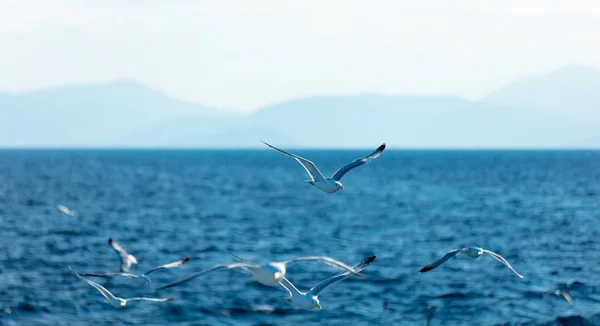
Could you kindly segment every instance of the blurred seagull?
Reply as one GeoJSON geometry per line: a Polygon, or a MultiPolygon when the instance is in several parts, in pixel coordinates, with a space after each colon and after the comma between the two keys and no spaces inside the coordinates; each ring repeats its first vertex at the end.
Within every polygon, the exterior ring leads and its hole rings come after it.
{"type": "Polygon", "coordinates": [[[383,152],[386,146],[384,143],[378,147],[375,151],[364,157],[355,160],[336,171],[332,177],[327,179],[323,175],[312,161],[290,153],[273,146],[263,141],[264,144],[279,152],[292,157],[303,166],[311,178],[308,183],[327,193],[334,193],[339,190],[345,188],[340,181],[343,176],[349,171],[376,158],[383,152]]]}
{"type": "Polygon", "coordinates": [[[550,291],[545,294],[544,297],[544,298],[551,294],[554,295],[558,296],[562,296],[569,304],[572,304],[573,301],[571,296],[565,291],[557,289],[557,290],[550,291]]]}
{"type": "Polygon", "coordinates": [[[152,269],[140,275],[136,275],[128,273],[102,273],[98,274],[94,273],[85,273],[79,274],[85,276],[100,277],[123,276],[132,279],[134,283],[141,285],[146,284],[150,282],[149,274],[158,270],[174,268],[181,266],[189,261],[191,259],[187,257],[183,259],[172,263],[162,265],[158,267],[152,269]]]}
{"type": "Polygon", "coordinates": [[[243,261],[238,263],[224,264],[216,265],[210,268],[192,275],[184,279],[156,289],[157,291],[176,286],[212,272],[219,270],[231,269],[236,268],[241,268],[249,272],[252,277],[261,284],[269,286],[277,286],[286,273],[286,265],[301,261],[320,261],[328,265],[345,270],[350,273],[359,274],[351,267],[341,262],[329,257],[323,256],[309,256],[301,257],[279,262],[270,262],[264,265],[260,265],[247,261],[228,251],[225,251],[243,261]]]}
{"type": "Polygon", "coordinates": [[[125,307],[128,301],[143,301],[164,302],[174,300],[174,298],[149,298],[145,297],[125,298],[116,297],[109,291],[105,288],[99,284],[88,279],[87,279],[75,272],[69,267],[72,273],[76,275],[79,278],[85,281],[90,285],[97,289],[107,300],[106,302],[115,308],[121,308],[125,307]]]}
{"type": "MultiPolygon", "coordinates": [[[[292,303],[301,308],[309,310],[316,308],[322,309],[317,295],[327,287],[335,283],[343,280],[351,276],[353,273],[349,271],[343,271],[322,281],[312,288],[306,293],[301,292],[288,280],[284,277],[281,278],[280,283],[289,293],[290,297],[285,299],[287,302],[292,303]]],[[[371,262],[375,260],[376,256],[373,255],[354,267],[354,273],[358,273],[368,266],[371,262]]]]}
{"type": "Polygon", "coordinates": [[[136,258],[132,255],[128,254],[118,243],[111,238],[110,239],[109,237],[108,242],[117,253],[118,254],[121,261],[121,264],[120,271],[124,273],[128,272],[132,264],[137,264],[138,262],[136,258]]]}
{"type": "Polygon", "coordinates": [[[76,214],[76,212],[60,204],[56,204],[56,208],[60,211],[69,216],[75,216],[76,214]]]}
{"type": "Polygon", "coordinates": [[[516,272],[510,264],[501,256],[491,251],[487,250],[477,247],[468,248],[456,249],[449,252],[445,255],[439,259],[426,266],[418,271],[421,273],[429,271],[434,269],[451,258],[456,256],[461,253],[472,258],[476,258],[480,257],[484,253],[486,253],[502,263],[506,266],[519,277],[523,279],[523,276],[516,272]]]}

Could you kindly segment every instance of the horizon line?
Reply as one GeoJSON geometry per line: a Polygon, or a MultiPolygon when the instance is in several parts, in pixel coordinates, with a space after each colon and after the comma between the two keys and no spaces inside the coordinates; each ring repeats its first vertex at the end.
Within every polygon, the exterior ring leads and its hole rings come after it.
{"type": "MultiPolygon", "coordinates": [[[[144,146],[119,147],[65,146],[33,147],[34,146],[16,147],[8,147],[0,146],[0,151],[245,151],[270,150],[259,146],[253,147],[193,147],[191,146],[183,147],[171,146],[173,147],[158,146],[154,147],[144,146]]],[[[526,147],[399,147],[391,147],[387,143],[386,151],[401,151],[600,151],[600,146],[580,147],[552,146],[526,147]]],[[[328,150],[338,151],[349,150],[369,150],[373,147],[346,147],[342,146],[338,147],[328,146],[322,147],[306,146],[300,147],[296,146],[286,147],[291,150],[302,150],[300,151],[313,150],[319,151],[328,150]]]]}

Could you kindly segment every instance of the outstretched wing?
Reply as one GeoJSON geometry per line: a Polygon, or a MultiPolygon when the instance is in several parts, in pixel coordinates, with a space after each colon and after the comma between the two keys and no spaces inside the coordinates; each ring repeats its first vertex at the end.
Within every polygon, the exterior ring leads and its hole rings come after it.
{"type": "Polygon", "coordinates": [[[109,244],[121,257],[126,256],[129,254],[115,241],[111,238],[109,238],[108,241],[109,244]]]}
{"type": "Polygon", "coordinates": [[[137,297],[135,298],[129,298],[124,300],[129,301],[146,301],[161,302],[165,302],[174,300],[174,298],[155,298],[141,297],[137,297]]]}
{"type": "Polygon", "coordinates": [[[97,289],[107,300],[116,299],[114,295],[109,291],[101,285],[88,279],[83,277],[79,274],[72,270],[70,266],[69,265],[69,270],[79,278],[85,281],[90,285],[97,289]]]}
{"type": "Polygon", "coordinates": [[[273,146],[263,141],[262,142],[266,145],[279,152],[294,158],[302,165],[310,176],[313,181],[319,180],[324,182],[325,178],[312,161],[306,159],[296,155],[290,153],[273,146]]]}
{"type": "Polygon", "coordinates": [[[105,277],[120,276],[132,278],[137,278],[138,276],[133,274],[127,273],[83,273],[79,275],[93,277],[105,277]]]}
{"type": "Polygon", "coordinates": [[[225,252],[229,254],[243,262],[252,265],[258,265],[256,264],[251,262],[239,256],[238,255],[231,252],[229,250],[223,249],[225,252]]]}
{"type": "Polygon", "coordinates": [[[290,296],[299,295],[303,294],[288,280],[284,277],[282,276],[279,281],[279,284],[289,292],[290,296]]]}
{"type": "Polygon", "coordinates": [[[459,254],[462,250],[463,249],[456,249],[449,252],[439,259],[422,268],[422,269],[418,271],[421,273],[429,271],[434,269],[451,258],[452,258],[459,254]]]}
{"type": "MultiPolygon", "coordinates": [[[[348,271],[343,271],[324,280],[319,283],[311,289],[308,293],[318,297],[318,294],[328,286],[332,284],[343,280],[354,274],[348,271]]],[[[361,271],[368,266],[371,262],[375,260],[376,256],[373,255],[354,267],[354,272],[356,273],[361,271]]]]}
{"type": "Polygon", "coordinates": [[[165,269],[175,268],[181,266],[189,261],[190,259],[191,258],[187,257],[183,259],[172,263],[166,264],[163,265],[150,270],[145,273],[144,274],[144,275],[148,275],[153,272],[158,270],[165,269]]]}
{"type": "Polygon", "coordinates": [[[56,208],[65,214],[71,216],[75,216],[75,214],[76,212],[68,208],[63,205],[59,204],[56,204],[56,208]]]}
{"type": "Polygon", "coordinates": [[[368,155],[364,157],[355,160],[341,168],[335,172],[331,179],[338,181],[340,181],[343,176],[349,171],[374,159],[378,157],[382,153],[386,146],[386,144],[384,143],[374,151],[368,155]]]}
{"type": "Polygon", "coordinates": [[[302,261],[320,261],[330,266],[340,269],[348,271],[356,275],[363,276],[358,273],[351,267],[342,262],[326,256],[302,256],[304,257],[299,257],[281,262],[281,263],[286,264],[291,264],[295,262],[302,261]]]}
{"type": "Polygon", "coordinates": [[[251,266],[252,265],[245,263],[234,263],[228,264],[217,265],[192,275],[186,278],[176,282],[157,288],[155,291],[159,291],[185,283],[194,279],[200,276],[202,276],[218,270],[224,269],[228,269],[246,267],[251,266]]]}
{"type": "Polygon", "coordinates": [[[524,277],[516,271],[503,257],[491,251],[487,250],[483,250],[483,252],[488,254],[505,265],[506,266],[515,274],[519,277],[522,278],[524,277]]]}
{"type": "Polygon", "coordinates": [[[565,291],[561,290],[557,290],[553,293],[556,295],[560,295],[564,297],[566,301],[570,304],[572,304],[573,301],[571,296],[565,291]]]}

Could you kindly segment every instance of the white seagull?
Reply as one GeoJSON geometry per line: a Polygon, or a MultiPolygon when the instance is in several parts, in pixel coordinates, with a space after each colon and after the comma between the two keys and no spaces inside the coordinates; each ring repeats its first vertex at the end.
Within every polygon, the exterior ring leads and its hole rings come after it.
{"type": "Polygon", "coordinates": [[[63,205],[59,204],[56,204],[56,208],[60,211],[69,216],[75,216],[76,214],[76,212],[68,208],[63,205]]]}
{"type": "Polygon", "coordinates": [[[222,264],[216,265],[208,269],[199,272],[179,281],[175,282],[156,289],[158,291],[178,285],[189,281],[193,279],[210,273],[219,270],[231,269],[236,268],[241,268],[249,272],[252,277],[261,284],[268,286],[278,286],[280,281],[286,273],[286,265],[300,261],[320,261],[328,265],[359,275],[353,268],[347,265],[342,262],[326,256],[309,256],[301,257],[279,262],[272,262],[262,265],[256,264],[243,259],[227,251],[227,252],[243,261],[238,263],[222,264]]]}
{"type": "Polygon", "coordinates": [[[189,256],[183,259],[172,263],[162,265],[158,267],[152,269],[140,275],[138,275],[127,273],[82,273],[81,275],[85,276],[98,277],[102,277],[121,276],[129,278],[135,283],[141,285],[146,284],[150,282],[149,274],[158,270],[174,268],[181,266],[190,260],[189,256]]]}
{"type": "Polygon", "coordinates": [[[486,253],[502,263],[506,266],[519,277],[522,278],[524,277],[517,272],[516,272],[510,264],[501,256],[491,251],[487,250],[477,247],[468,248],[456,249],[449,252],[445,255],[439,259],[431,263],[418,271],[421,273],[429,271],[434,269],[451,258],[456,256],[461,253],[472,258],[476,258],[480,257],[484,253],[486,253]]]}
{"type": "Polygon", "coordinates": [[[364,157],[357,159],[337,170],[331,178],[325,178],[313,162],[299,156],[290,153],[273,146],[263,141],[264,144],[279,152],[292,157],[302,165],[312,179],[307,181],[310,184],[327,193],[334,193],[339,190],[345,188],[340,181],[343,176],[349,171],[376,158],[382,153],[386,146],[384,143],[378,147],[375,151],[364,157]]]}
{"type": "Polygon", "coordinates": [[[174,300],[174,298],[149,298],[145,297],[125,298],[116,297],[109,291],[105,288],[99,284],[83,277],[74,271],[69,267],[72,273],[73,273],[79,278],[85,281],[90,285],[97,289],[107,300],[106,302],[115,308],[121,308],[125,307],[128,301],[143,301],[164,302],[174,300]]]}
{"type": "Polygon", "coordinates": [[[571,296],[565,291],[557,289],[558,290],[549,291],[545,293],[544,298],[551,294],[552,295],[561,296],[570,304],[572,304],[573,301],[571,296]]]}
{"type": "Polygon", "coordinates": [[[137,264],[138,262],[136,258],[132,255],[127,253],[118,243],[111,238],[110,239],[109,237],[108,242],[116,252],[119,256],[121,263],[120,271],[124,273],[128,272],[132,264],[137,264]]]}
{"type": "MultiPolygon", "coordinates": [[[[280,283],[289,293],[290,297],[285,299],[286,301],[306,310],[317,308],[321,309],[320,300],[319,302],[318,296],[327,286],[350,277],[353,273],[347,271],[343,271],[322,281],[312,288],[306,293],[301,292],[288,280],[284,277],[281,278],[280,283]]],[[[377,256],[373,255],[354,267],[354,273],[360,272],[370,264],[377,256]]]]}

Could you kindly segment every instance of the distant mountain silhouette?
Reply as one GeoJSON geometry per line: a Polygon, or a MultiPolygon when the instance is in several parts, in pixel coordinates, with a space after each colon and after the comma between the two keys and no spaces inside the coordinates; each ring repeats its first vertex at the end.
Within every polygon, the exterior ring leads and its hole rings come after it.
{"type": "Polygon", "coordinates": [[[564,117],[574,121],[585,122],[595,120],[596,126],[600,126],[600,70],[589,67],[574,65],[569,65],[546,74],[522,78],[486,96],[483,101],[496,105],[524,107],[532,109],[537,109],[564,117]]]}
{"type": "MultiPolygon", "coordinates": [[[[573,122],[556,115],[560,112],[523,107],[510,101],[503,103],[493,94],[485,100],[499,103],[495,104],[449,96],[411,96],[366,94],[351,96],[319,96],[296,99],[265,107],[251,114],[241,114],[181,101],[133,81],[122,80],[110,83],[73,86],[16,94],[0,94],[0,147],[222,147],[226,148],[249,147],[264,147],[260,139],[285,148],[302,147],[354,147],[371,148],[385,142],[391,147],[418,148],[495,148],[578,147],[583,139],[597,139],[600,132],[583,122],[573,122]]],[[[593,107],[580,104],[582,108],[593,107]]]]}
{"type": "MultiPolygon", "coordinates": [[[[287,135],[303,146],[342,147],[361,147],[370,148],[385,141],[396,147],[470,147],[546,147],[569,146],[578,139],[580,132],[576,126],[564,123],[559,119],[527,109],[495,106],[487,103],[470,101],[456,97],[442,96],[391,96],[370,94],[353,96],[324,96],[298,99],[267,107],[246,118],[248,124],[254,126],[267,126],[280,134],[287,135]]],[[[283,145],[274,140],[270,141],[275,145],[283,145]]]]}
{"type": "Polygon", "coordinates": [[[140,84],[129,80],[121,80],[113,82],[100,84],[77,85],[15,94],[0,94],[0,146],[44,147],[49,146],[92,146],[117,145],[114,140],[124,137],[141,128],[173,117],[190,115],[212,117],[232,115],[224,110],[219,110],[178,100],[140,84]]]}

